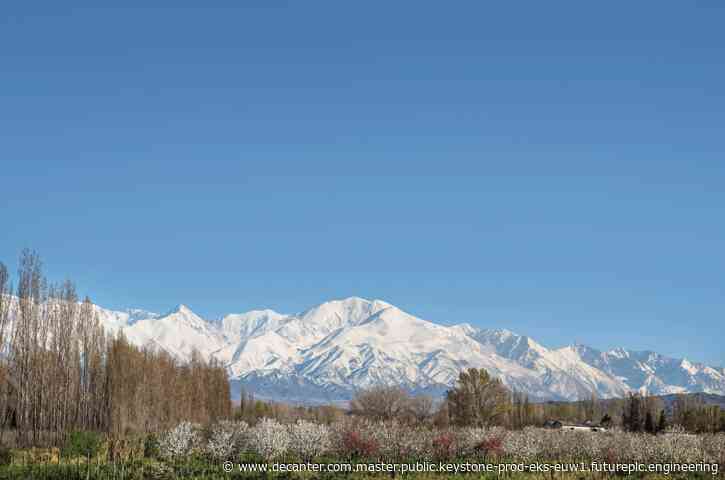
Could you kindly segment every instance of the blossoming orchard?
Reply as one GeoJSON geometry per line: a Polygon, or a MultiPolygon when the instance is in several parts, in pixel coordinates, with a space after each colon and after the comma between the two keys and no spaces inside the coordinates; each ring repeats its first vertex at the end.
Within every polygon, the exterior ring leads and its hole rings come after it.
{"type": "Polygon", "coordinates": [[[605,432],[568,431],[529,427],[519,430],[507,430],[500,427],[482,428],[452,427],[442,429],[428,426],[414,427],[393,421],[381,422],[351,418],[327,425],[301,420],[287,425],[266,417],[252,427],[243,422],[222,422],[212,427],[205,441],[202,426],[183,423],[161,436],[161,453],[166,459],[195,454],[217,459],[237,460],[246,456],[268,461],[283,459],[305,461],[324,458],[342,461],[373,461],[406,462],[463,459],[482,461],[520,461],[524,462],[575,461],[674,463],[696,463],[725,464],[725,433],[693,435],[674,427],[659,435],[612,430],[605,432]]]}

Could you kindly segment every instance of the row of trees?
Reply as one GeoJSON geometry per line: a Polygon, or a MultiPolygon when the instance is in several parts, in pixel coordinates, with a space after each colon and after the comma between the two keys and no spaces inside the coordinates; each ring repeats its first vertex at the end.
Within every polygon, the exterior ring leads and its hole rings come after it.
{"type": "Polygon", "coordinates": [[[42,272],[42,263],[37,253],[26,250],[21,255],[15,289],[6,266],[0,262],[0,442],[7,430],[14,430],[16,442],[21,445],[60,443],[68,432],[75,430],[93,430],[122,435],[130,431],[154,431],[174,425],[182,420],[207,421],[229,416],[231,412],[230,392],[225,370],[220,365],[205,362],[197,354],[187,363],[181,363],[167,352],[133,346],[120,334],[110,337],[100,324],[94,306],[88,298],[80,302],[73,284],[69,280],[59,285],[49,284],[42,272]]]}
{"type": "Polygon", "coordinates": [[[725,432],[725,410],[716,405],[708,405],[700,398],[696,396],[678,395],[672,405],[672,422],[683,426],[686,430],[694,432],[725,432]]]}
{"type": "Polygon", "coordinates": [[[543,410],[548,418],[556,418],[570,421],[597,420],[605,426],[618,426],[630,432],[658,433],[673,425],[679,425],[689,432],[700,433],[712,433],[725,431],[725,410],[717,405],[708,405],[699,394],[681,394],[667,397],[649,396],[631,392],[626,398],[601,400],[594,397],[586,401],[544,406],[543,410]]]}
{"type": "Polygon", "coordinates": [[[457,383],[447,394],[443,401],[437,403],[430,397],[413,397],[399,387],[377,387],[359,392],[351,403],[351,413],[377,420],[388,420],[395,419],[409,423],[429,422],[439,426],[455,425],[479,427],[497,425],[513,429],[544,425],[547,420],[558,420],[568,423],[582,423],[589,422],[607,427],[617,426],[632,432],[659,433],[672,424],[680,425],[689,431],[701,433],[725,431],[725,411],[717,406],[707,405],[697,398],[685,395],[678,396],[669,409],[661,398],[631,394],[626,398],[600,400],[593,396],[586,401],[535,403],[530,401],[526,395],[519,392],[509,392],[499,379],[493,378],[484,369],[470,369],[460,373],[457,383]]]}
{"type": "Polygon", "coordinates": [[[253,425],[263,418],[272,418],[284,423],[293,423],[298,420],[304,420],[320,424],[329,424],[341,420],[345,415],[345,411],[340,407],[333,405],[294,405],[286,403],[269,401],[256,398],[252,392],[242,388],[239,405],[234,410],[233,416],[235,420],[242,421],[253,425]]]}
{"type": "Polygon", "coordinates": [[[637,393],[632,393],[626,398],[622,414],[622,425],[625,430],[632,432],[639,432],[643,431],[652,434],[661,432],[665,430],[667,426],[667,421],[665,412],[661,400],[657,398],[643,396],[637,393]]]}

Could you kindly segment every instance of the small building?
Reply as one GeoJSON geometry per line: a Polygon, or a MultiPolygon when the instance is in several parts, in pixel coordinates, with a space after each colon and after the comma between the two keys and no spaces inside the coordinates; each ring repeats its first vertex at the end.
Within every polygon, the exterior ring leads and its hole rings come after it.
{"type": "Polygon", "coordinates": [[[577,431],[598,432],[603,432],[607,430],[602,427],[595,425],[589,425],[577,424],[575,425],[562,425],[561,429],[567,431],[577,431]]]}
{"type": "Polygon", "coordinates": [[[603,432],[607,429],[590,421],[578,424],[566,424],[559,420],[548,420],[543,424],[544,428],[557,429],[565,431],[578,431],[599,432],[603,432]]]}

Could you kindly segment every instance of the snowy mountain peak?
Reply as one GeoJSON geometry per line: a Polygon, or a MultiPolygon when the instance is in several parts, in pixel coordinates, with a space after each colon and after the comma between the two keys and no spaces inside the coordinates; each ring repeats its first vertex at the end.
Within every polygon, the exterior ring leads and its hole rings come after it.
{"type": "Polygon", "coordinates": [[[264,333],[268,331],[273,331],[281,326],[288,316],[269,309],[262,310],[254,310],[244,313],[226,315],[215,323],[221,331],[231,339],[239,341],[244,338],[250,338],[264,333]]]}
{"type": "Polygon", "coordinates": [[[469,335],[479,330],[475,327],[469,323],[461,323],[453,325],[450,328],[454,330],[458,331],[464,334],[469,335]]]}
{"type": "Polygon", "coordinates": [[[699,371],[696,365],[694,365],[685,358],[683,358],[680,364],[681,368],[690,373],[691,374],[695,374],[699,371]]]}
{"type": "Polygon", "coordinates": [[[178,304],[166,314],[168,315],[173,314],[194,315],[196,314],[189,308],[189,307],[184,304],[178,304]]]}
{"type": "Polygon", "coordinates": [[[501,379],[510,388],[527,393],[535,400],[570,400],[588,398],[594,393],[601,398],[621,396],[632,390],[655,394],[694,391],[725,394],[725,370],[694,363],[684,359],[673,359],[651,352],[637,352],[619,348],[604,352],[579,344],[551,350],[529,337],[504,329],[484,329],[468,323],[446,326],[418,318],[384,301],[349,297],[323,303],[297,314],[288,315],[266,309],[226,315],[217,320],[207,321],[182,304],[163,316],[139,311],[115,312],[97,307],[100,319],[110,332],[123,330],[129,340],[139,345],[152,344],[183,360],[196,351],[206,358],[215,358],[226,366],[235,390],[243,385],[261,398],[310,403],[346,401],[357,389],[380,384],[400,385],[415,393],[441,394],[454,383],[460,370],[470,367],[484,368],[501,379]]]}
{"type": "Polygon", "coordinates": [[[147,320],[163,324],[185,325],[198,330],[205,330],[214,329],[213,323],[206,320],[194,312],[187,306],[183,304],[179,304],[173,309],[165,315],[152,319],[147,320]]]}
{"type": "Polygon", "coordinates": [[[389,303],[382,300],[376,299],[369,300],[361,297],[352,296],[342,299],[335,300],[323,303],[322,305],[337,305],[351,310],[360,309],[370,309],[375,311],[394,306],[389,303]]]}
{"type": "Polygon", "coordinates": [[[148,319],[155,319],[160,317],[161,315],[155,313],[140,309],[128,309],[124,312],[128,314],[128,323],[132,324],[138,321],[148,319]]]}
{"type": "Polygon", "coordinates": [[[354,296],[346,298],[328,301],[321,304],[308,310],[301,315],[304,316],[309,312],[316,311],[346,313],[350,315],[355,315],[364,314],[370,312],[374,312],[386,308],[391,307],[391,305],[381,300],[370,300],[359,297],[354,296]]]}
{"type": "Polygon", "coordinates": [[[621,358],[629,358],[630,354],[631,353],[623,348],[619,347],[618,347],[607,352],[607,355],[610,355],[614,357],[621,358]]]}
{"type": "Polygon", "coordinates": [[[326,328],[340,328],[344,326],[356,325],[364,321],[377,312],[392,306],[388,303],[377,300],[369,300],[358,297],[350,297],[344,299],[329,301],[308,310],[300,314],[299,317],[303,322],[311,324],[316,324],[326,328]]]}

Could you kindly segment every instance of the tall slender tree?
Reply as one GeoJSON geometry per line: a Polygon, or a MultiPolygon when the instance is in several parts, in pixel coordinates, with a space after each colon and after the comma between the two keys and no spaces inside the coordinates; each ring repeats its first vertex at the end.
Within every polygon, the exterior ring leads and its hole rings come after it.
{"type": "Polygon", "coordinates": [[[121,332],[109,337],[98,319],[97,310],[89,298],[79,303],[75,288],[70,281],[49,285],[42,274],[42,264],[37,253],[25,249],[20,257],[17,288],[14,296],[6,266],[0,263],[0,441],[4,429],[12,422],[17,434],[16,442],[21,445],[63,442],[65,435],[72,430],[96,430],[122,436],[130,431],[154,431],[172,426],[183,420],[204,423],[231,416],[230,388],[224,368],[216,362],[206,360],[196,352],[188,363],[180,362],[166,352],[130,344],[121,332]]]}

